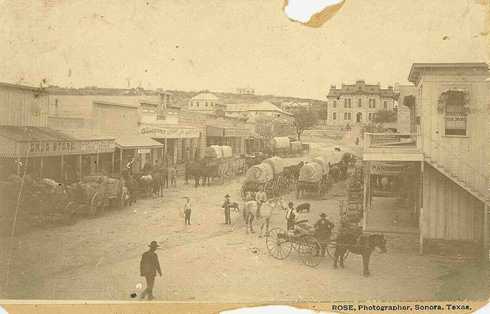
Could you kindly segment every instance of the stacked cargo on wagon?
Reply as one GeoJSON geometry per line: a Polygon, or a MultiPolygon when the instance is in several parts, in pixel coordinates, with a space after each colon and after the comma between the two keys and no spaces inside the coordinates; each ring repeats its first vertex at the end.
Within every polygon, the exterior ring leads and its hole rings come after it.
{"type": "Polygon", "coordinates": [[[245,170],[245,159],[239,156],[233,156],[233,151],[231,146],[210,145],[206,148],[205,153],[205,158],[207,159],[208,165],[212,164],[217,166],[218,170],[218,176],[223,179],[227,177],[230,177],[242,174],[245,170]]]}
{"type": "Polygon", "coordinates": [[[286,157],[290,155],[291,148],[290,139],[289,137],[274,137],[272,140],[272,147],[273,155],[277,156],[286,157]]]}
{"type": "Polygon", "coordinates": [[[241,190],[242,198],[244,198],[248,192],[256,193],[258,191],[263,188],[269,197],[277,196],[287,191],[287,180],[284,175],[284,169],[292,164],[292,162],[279,157],[273,157],[266,159],[260,164],[252,166],[247,170],[244,183],[241,190]]]}
{"type": "Polygon", "coordinates": [[[298,200],[303,197],[305,193],[314,193],[321,197],[327,191],[329,174],[330,168],[329,164],[330,160],[325,156],[320,156],[312,159],[312,161],[303,165],[300,171],[299,177],[296,189],[296,196],[298,200]]]}

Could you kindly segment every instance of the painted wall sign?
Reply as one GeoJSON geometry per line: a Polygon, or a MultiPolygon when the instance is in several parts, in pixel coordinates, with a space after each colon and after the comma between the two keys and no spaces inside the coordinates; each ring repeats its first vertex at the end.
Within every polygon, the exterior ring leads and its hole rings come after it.
{"type": "Polygon", "coordinates": [[[188,128],[169,128],[150,126],[145,126],[140,129],[141,134],[147,135],[151,137],[160,138],[196,138],[200,135],[198,129],[188,128]]]}

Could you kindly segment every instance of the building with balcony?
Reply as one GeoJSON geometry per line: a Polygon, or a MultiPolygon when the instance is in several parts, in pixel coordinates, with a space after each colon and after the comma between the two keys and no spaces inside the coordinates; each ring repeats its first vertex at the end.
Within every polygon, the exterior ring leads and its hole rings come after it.
{"type": "Polygon", "coordinates": [[[380,110],[393,110],[397,96],[392,86],[389,86],[385,89],[381,88],[379,83],[375,85],[367,84],[362,80],[358,80],[355,84],[349,85],[343,83],[340,89],[332,85],[327,96],[327,124],[332,125],[339,125],[344,126],[348,124],[351,125],[357,123],[366,124],[373,120],[376,112],[380,110]]]}
{"type": "Polygon", "coordinates": [[[366,134],[364,140],[365,183],[364,226],[366,230],[404,231],[417,233],[420,252],[450,251],[463,255],[477,255],[481,253],[488,258],[489,162],[489,116],[490,102],[488,65],[484,63],[442,63],[412,64],[409,77],[416,94],[410,92],[402,98],[410,110],[415,121],[411,123],[413,134],[366,134]],[[391,200],[377,190],[386,191],[387,182],[394,182],[397,186],[391,200]],[[381,205],[391,202],[386,211],[381,205]]]}

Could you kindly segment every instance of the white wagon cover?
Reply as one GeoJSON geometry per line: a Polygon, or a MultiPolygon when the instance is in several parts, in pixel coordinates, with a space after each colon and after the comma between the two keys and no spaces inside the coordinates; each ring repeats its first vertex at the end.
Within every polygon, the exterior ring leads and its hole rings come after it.
{"type": "Polygon", "coordinates": [[[320,182],[322,178],[323,173],[323,169],[321,165],[320,164],[315,162],[304,164],[300,170],[299,177],[299,181],[306,182],[320,182]]]}
{"type": "Polygon", "coordinates": [[[232,147],[230,146],[221,146],[222,154],[222,158],[231,158],[233,155],[232,151],[232,147]]]}
{"type": "Polygon", "coordinates": [[[246,176],[246,182],[250,182],[263,183],[270,181],[273,179],[274,175],[273,169],[270,164],[266,163],[261,163],[261,164],[250,167],[247,171],[246,176]]]}
{"type": "Polygon", "coordinates": [[[276,176],[282,173],[285,167],[290,166],[290,162],[282,158],[278,157],[272,157],[263,161],[263,163],[269,164],[272,168],[273,170],[273,174],[276,176]]]}
{"type": "Polygon", "coordinates": [[[217,145],[212,145],[205,148],[205,156],[209,158],[217,158],[219,159],[223,157],[223,150],[221,146],[217,145]]]}
{"type": "Polygon", "coordinates": [[[290,139],[287,137],[274,137],[272,141],[273,147],[277,149],[289,149],[290,147],[290,139]]]}

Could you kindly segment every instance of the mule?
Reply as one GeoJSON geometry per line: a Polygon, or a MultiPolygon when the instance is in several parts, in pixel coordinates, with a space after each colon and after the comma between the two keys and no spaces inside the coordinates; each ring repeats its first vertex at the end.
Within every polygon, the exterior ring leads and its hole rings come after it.
{"type": "Polygon", "coordinates": [[[371,255],[375,248],[379,248],[383,254],[387,252],[386,245],[386,240],[382,234],[369,234],[371,235],[362,234],[361,236],[357,237],[349,235],[339,236],[336,241],[336,247],[334,255],[334,268],[337,268],[337,262],[339,262],[341,268],[344,268],[344,258],[347,251],[353,254],[361,255],[363,266],[363,276],[370,276],[369,265],[371,255]]]}

